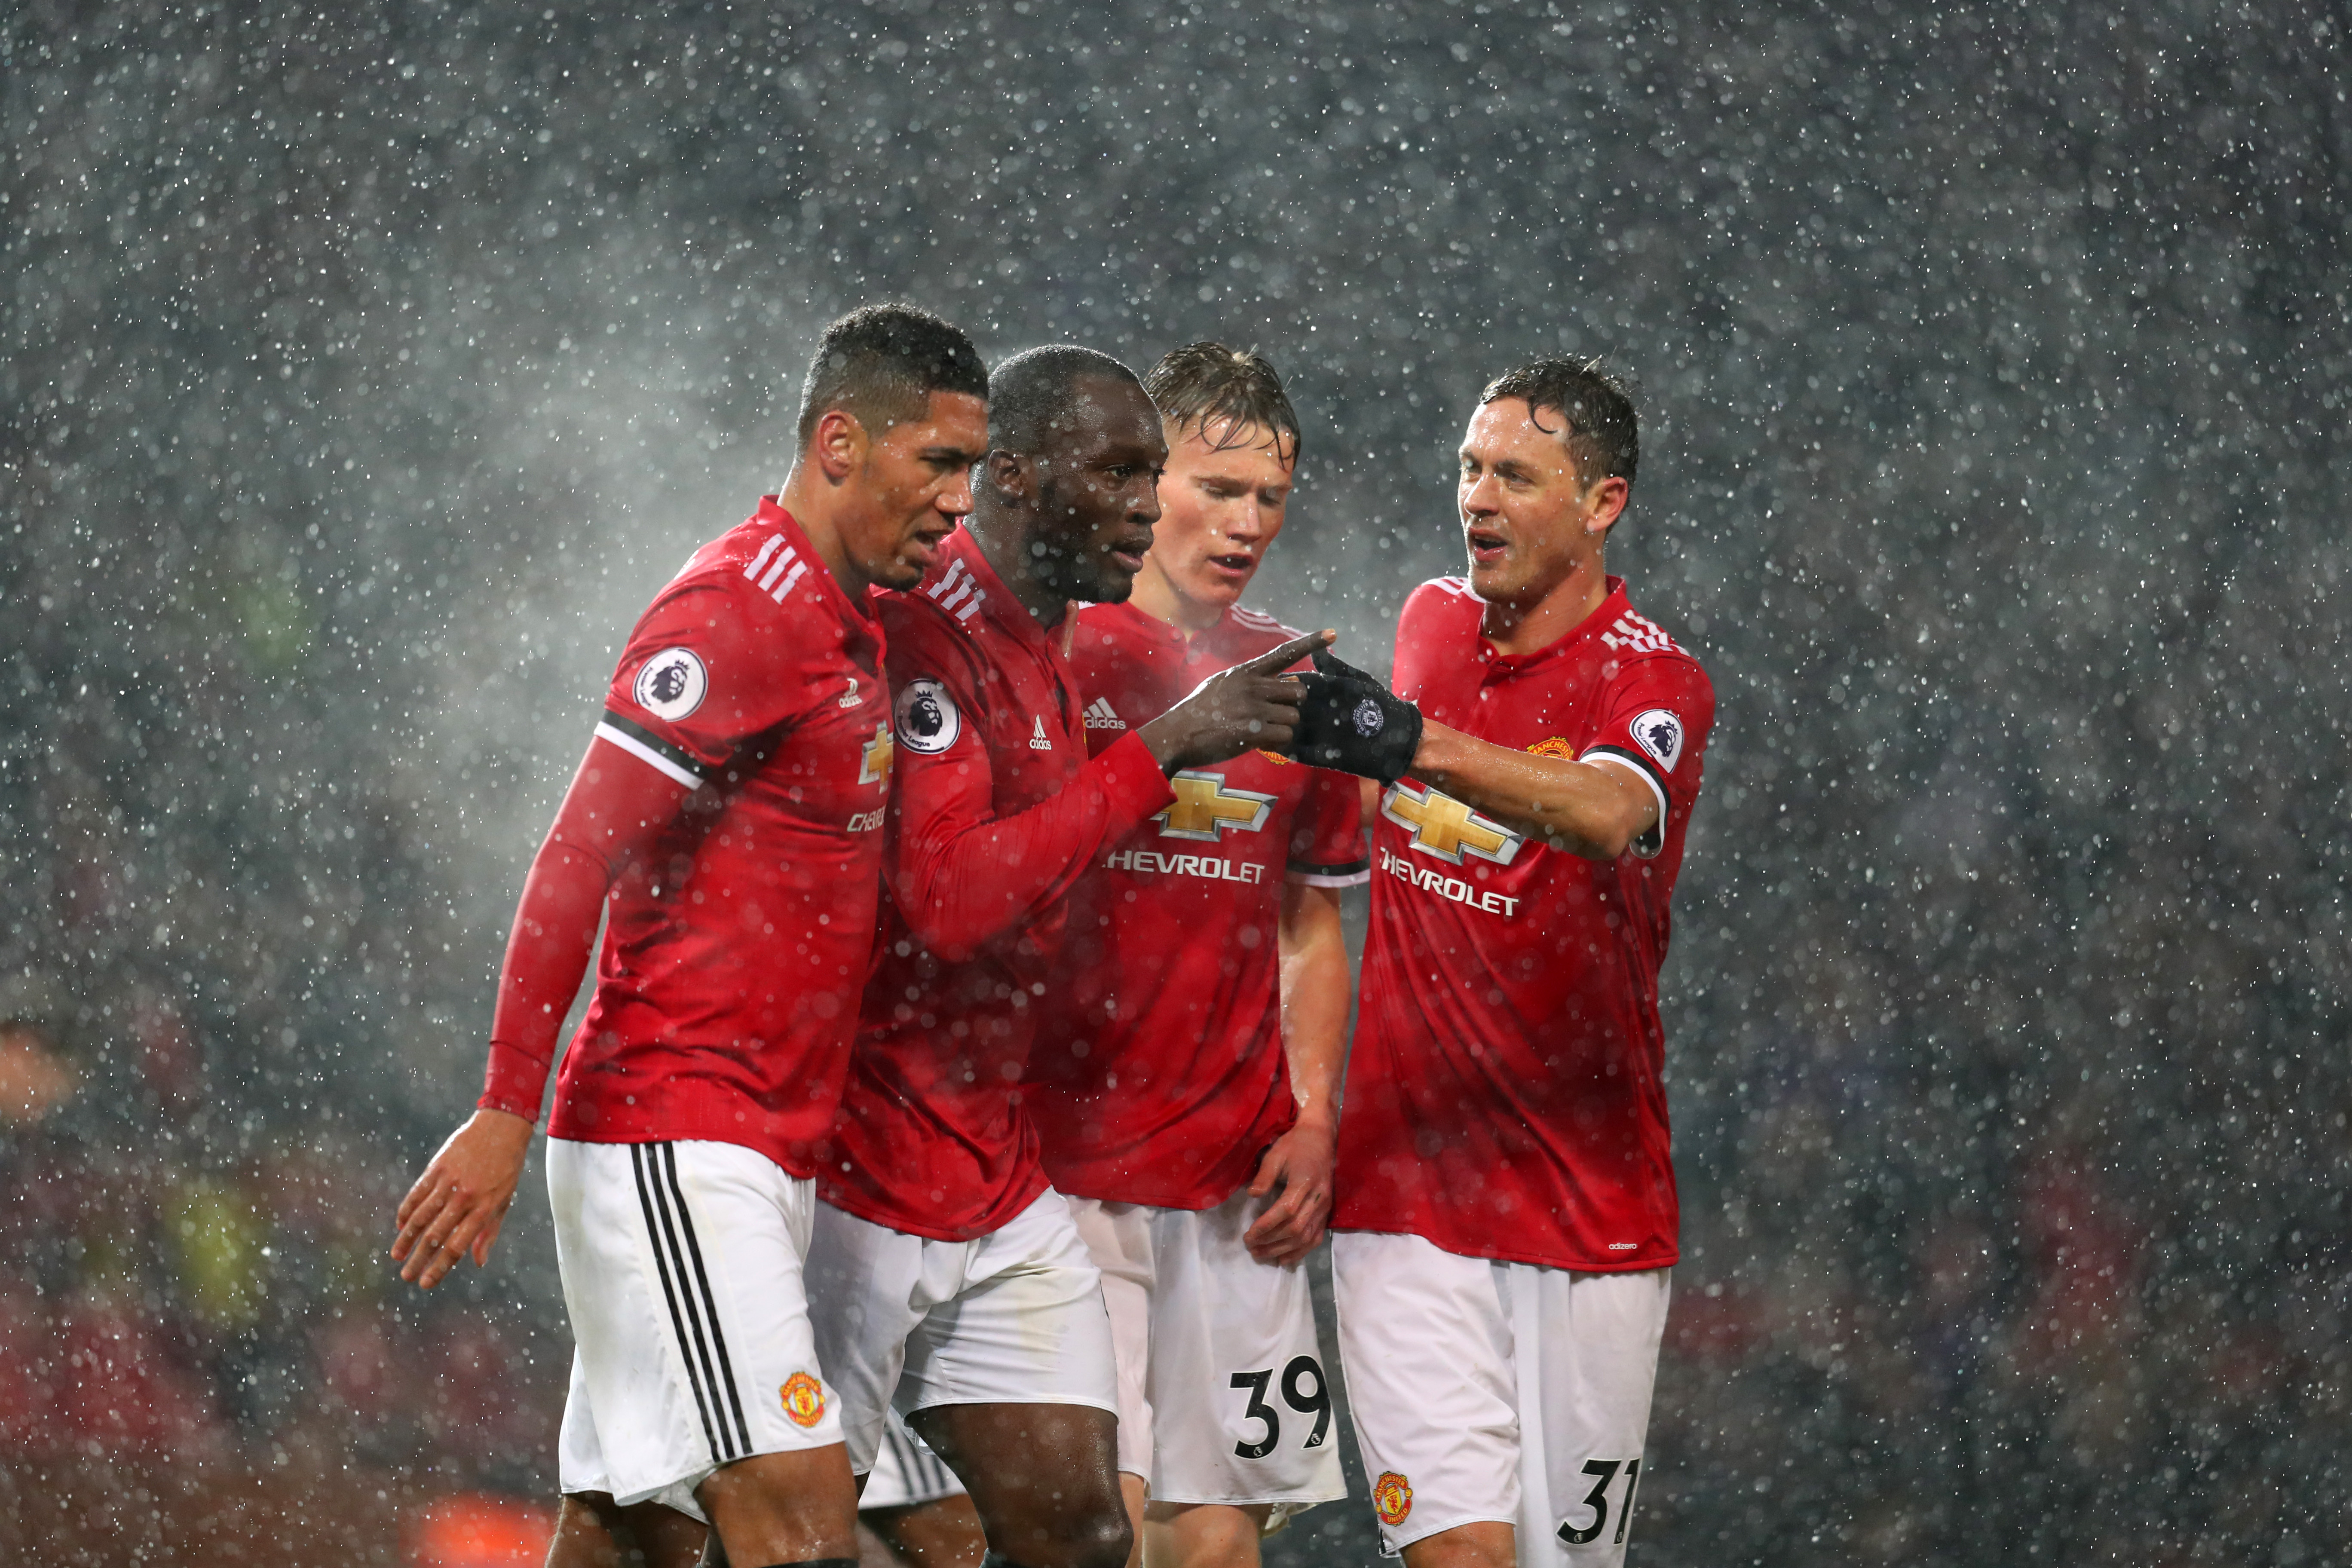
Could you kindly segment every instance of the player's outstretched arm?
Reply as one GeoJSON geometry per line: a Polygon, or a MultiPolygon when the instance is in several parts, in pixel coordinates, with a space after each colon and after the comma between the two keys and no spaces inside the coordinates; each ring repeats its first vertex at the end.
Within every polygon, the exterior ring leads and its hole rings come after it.
{"type": "Polygon", "coordinates": [[[1512,828],[1549,845],[1595,860],[1614,860],[1658,823],[1657,795],[1629,765],[1539,756],[1484,741],[1426,720],[1410,772],[1416,778],[1512,828]]]}
{"type": "Polygon", "coordinates": [[[520,1181],[560,1029],[587,967],[605,898],[627,864],[673,823],[691,792],[654,768],[601,740],[593,742],[526,879],[500,973],[484,1094],[474,1115],[445,1142],[400,1203],[392,1252],[404,1279],[430,1289],[468,1253],[484,1267],[520,1181]]]}
{"type": "Polygon", "coordinates": [[[1288,754],[1294,736],[1304,687],[1298,679],[1281,673],[1290,666],[1328,647],[1337,634],[1328,630],[1301,637],[1206,679],[1181,702],[1137,731],[1167,774],[1184,767],[1213,765],[1256,748],[1288,754]]]}

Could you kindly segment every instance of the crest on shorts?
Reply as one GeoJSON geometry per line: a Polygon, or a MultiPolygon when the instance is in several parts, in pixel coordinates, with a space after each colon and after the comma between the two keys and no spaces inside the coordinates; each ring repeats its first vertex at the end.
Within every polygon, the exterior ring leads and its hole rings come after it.
{"type": "Polygon", "coordinates": [[[1411,1512],[1412,1498],[1412,1489],[1404,1475],[1386,1470],[1380,1475],[1372,1492],[1378,1516],[1383,1523],[1392,1527],[1402,1524],[1411,1512]]]}
{"type": "Polygon", "coordinates": [[[781,1396],[783,1412],[794,1424],[803,1428],[813,1428],[823,1419],[826,1406],[823,1386],[817,1378],[804,1372],[796,1372],[782,1385],[781,1396]]]}

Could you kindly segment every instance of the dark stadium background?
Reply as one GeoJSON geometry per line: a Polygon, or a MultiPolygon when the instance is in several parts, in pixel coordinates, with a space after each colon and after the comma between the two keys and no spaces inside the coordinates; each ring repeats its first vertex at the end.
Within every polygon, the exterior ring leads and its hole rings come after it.
{"type": "MultiPolygon", "coordinates": [[[[406,1562],[450,1493],[547,1495],[567,1348],[539,1188],[528,1186],[494,1268],[425,1299],[383,1264],[393,1198],[475,1092],[493,973],[521,868],[583,742],[619,633],[686,552],[778,483],[813,329],[855,302],[903,294],[967,322],[990,355],[1066,337],[1144,362],[1200,335],[1265,349],[1286,373],[1307,428],[1302,491],[1255,599],[1377,668],[1405,589],[1455,563],[1448,453],[1483,377],[1536,352],[1601,353],[1643,388],[1647,451],[1612,564],[1714,674],[1722,702],[1664,984],[1686,1234],[1633,1554],[1636,1563],[2345,1563],[2352,1554],[2346,904],[2352,120],[2343,8],[2326,5],[1217,4],[668,7],[25,4],[0,18],[5,419],[0,421],[0,1013],[24,1020],[0,1058],[0,1536],[29,1562],[406,1562]]],[[[1369,1562],[1368,1510],[1325,1508],[1276,1542],[1278,1563],[1369,1562]]]]}

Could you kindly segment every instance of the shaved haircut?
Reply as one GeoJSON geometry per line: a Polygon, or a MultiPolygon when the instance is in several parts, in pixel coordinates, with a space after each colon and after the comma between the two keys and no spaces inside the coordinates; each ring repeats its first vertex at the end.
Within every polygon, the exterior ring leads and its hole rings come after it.
{"type": "Polygon", "coordinates": [[[861,308],[836,320],[827,328],[808,368],[798,421],[798,441],[805,447],[825,411],[837,409],[854,417],[870,435],[878,437],[892,425],[924,418],[932,392],[964,394],[985,399],[990,392],[986,367],[965,332],[940,318],[911,305],[892,303],[861,308]]]}
{"type": "Polygon", "coordinates": [[[1041,453],[1088,382],[1125,383],[1141,388],[1141,384],[1130,369],[1111,356],[1076,345],[1059,344],[1029,349],[999,363],[988,380],[990,448],[1030,458],[1041,453]]]}

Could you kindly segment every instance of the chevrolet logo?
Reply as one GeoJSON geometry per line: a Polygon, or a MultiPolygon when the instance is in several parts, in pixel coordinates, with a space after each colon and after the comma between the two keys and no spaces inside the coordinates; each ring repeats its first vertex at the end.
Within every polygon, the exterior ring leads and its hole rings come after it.
{"type": "Polygon", "coordinates": [[[863,746],[861,768],[857,782],[862,784],[887,781],[890,775],[895,752],[894,740],[887,724],[877,724],[874,736],[863,746]]]}
{"type": "Polygon", "coordinates": [[[1254,832],[1263,829],[1275,796],[1258,793],[1227,789],[1220,773],[1185,770],[1178,772],[1169,781],[1177,800],[1152,818],[1161,824],[1161,837],[1216,842],[1225,827],[1254,832]]]}
{"type": "Polygon", "coordinates": [[[1499,865],[1509,865],[1526,839],[1470,809],[1466,805],[1433,788],[1420,793],[1401,783],[1389,788],[1381,805],[1384,816],[1412,832],[1412,847],[1456,865],[1463,864],[1465,852],[1499,865]]]}

